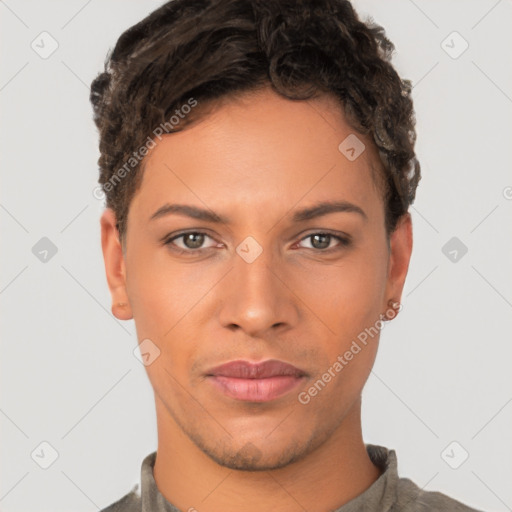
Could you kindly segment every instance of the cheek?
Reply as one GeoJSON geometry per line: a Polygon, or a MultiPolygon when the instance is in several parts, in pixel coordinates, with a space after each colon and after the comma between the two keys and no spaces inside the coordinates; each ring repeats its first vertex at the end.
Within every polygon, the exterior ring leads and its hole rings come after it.
{"type": "Polygon", "coordinates": [[[315,265],[315,268],[304,269],[300,279],[296,280],[298,295],[304,298],[309,310],[328,327],[332,335],[338,340],[336,344],[329,343],[329,346],[340,350],[363,330],[374,325],[383,311],[381,311],[386,284],[387,255],[385,249],[376,245],[355,251],[346,257],[333,264],[315,265]]]}
{"type": "Polygon", "coordinates": [[[205,297],[219,279],[205,267],[199,270],[198,266],[173,264],[163,249],[152,253],[141,251],[134,251],[127,263],[127,290],[132,308],[138,341],[149,339],[159,348],[159,357],[145,369],[155,389],[171,389],[175,384],[171,375],[182,381],[184,374],[195,354],[197,343],[197,324],[194,319],[201,307],[201,299],[205,297]]]}
{"type": "Polygon", "coordinates": [[[385,290],[385,265],[377,258],[369,258],[364,262],[360,261],[352,265],[347,264],[343,269],[338,268],[329,279],[324,279],[324,294],[311,288],[315,311],[324,324],[318,322],[318,330],[329,334],[317,337],[323,353],[323,362],[318,368],[319,373],[315,378],[327,383],[328,389],[317,402],[319,407],[334,408],[339,411],[346,409],[359,395],[371,371],[376,357],[382,324],[381,313],[382,296],[385,290]],[[333,403],[333,396],[337,397],[333,403]],[[326,331],[324,325],[330,330],[326,331]]]}
{"type": "Polygon", "coordinates": [[[213,282],[213,277],[199,273],[197,266],[173,264],[165,250],[152,248],[152,250],[134,250],[127,261],[127,291],[129,295],[135,322],[141,336],[163,338],[172,334],[175,325],[191,311],[194,305],[207,293],[213,282]]]}

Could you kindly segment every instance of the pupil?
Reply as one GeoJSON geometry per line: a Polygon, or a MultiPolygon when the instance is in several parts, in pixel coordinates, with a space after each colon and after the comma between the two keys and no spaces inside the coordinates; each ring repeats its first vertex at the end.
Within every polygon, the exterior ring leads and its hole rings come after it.
{"type": "Polygon", "coordinates": [[[314,239],[313,246],[317,248],[327,248],[329,245],[329,239],[330,235],[326,234],[319,234],[321,235],[316,234],[318,235],[313,235],[313,241],[314,239]],[[326,242],[322,244],[323,243],[320,243],[320,247],[318,247],[315,243],[319,238],[323,238],[326,242]]]}
{"type": "Polygon", "coordinates": [[[198,248],[202,245],[203,239],[203,235],[198,233],[189,233],[185,238],[185,245],[189,248],[198,248]],[[187,242],[191,240],[193,240],[192,241],[191,245],[187,242]]]}

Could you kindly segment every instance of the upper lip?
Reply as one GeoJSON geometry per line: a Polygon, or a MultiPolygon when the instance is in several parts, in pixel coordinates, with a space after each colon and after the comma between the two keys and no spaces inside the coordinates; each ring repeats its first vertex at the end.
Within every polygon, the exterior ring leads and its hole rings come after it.
{"type": "Polygon", "coordinates": [[[288,376],[301,377],[307,374],[304,371],[288,363],[277,360],[269,360],[257,363],[253,363],[243,360],[236,360],[218,366],[211,369],[207,372],[207,376],[220,376],[247,379],[260,379],[278,376],[288,376]]]}

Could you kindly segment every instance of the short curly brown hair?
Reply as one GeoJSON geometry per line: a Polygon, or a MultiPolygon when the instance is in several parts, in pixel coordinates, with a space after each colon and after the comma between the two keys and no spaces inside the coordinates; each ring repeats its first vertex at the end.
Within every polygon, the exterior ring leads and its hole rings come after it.
{"type": "Polygon", "coordinates": [[[105,70],[92,81],[90,97],[100,137],[99,181],[107,206],[115,211],[120,239],[125,239],[128,210],[131,200],[141,182],[147,149],[161,134],[181,130],[208,109],[191,108],[199,102],[204,106],[219,100],[270,85],[279,94],[292,100],[306,100],[322,94],[334,95],[340,102],[351,125],[362,134],[371,134],[378,149],[384,172],[385,223],[388,236],[414,199],[420,176],[420,166],[414,152],[416,134],[410,82],[400,78],[391,63],[394,46],[386,37],[384,29],[370,20],[362,23],[348,0],[170,0],[123,33],[105,59],[105,70]]]}

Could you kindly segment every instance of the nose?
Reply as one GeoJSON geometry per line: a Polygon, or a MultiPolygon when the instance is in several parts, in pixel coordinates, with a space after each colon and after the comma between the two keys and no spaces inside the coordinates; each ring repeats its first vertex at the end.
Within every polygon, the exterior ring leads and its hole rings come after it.
{"type": "Polygon", "coordinates": [[[223,326],[232,330],[241,330],[247,335],[253,337],[267,337],[274,331],[283,331],[289,329],[296,323],[298,316],[298,311],[296,299],[285,276],[270,251],[264,251],[253,261],[249,263],[237,255],[234,258],[233,267],[223,284],[223,304],[220,314],[220,320],[223,326]]]}

